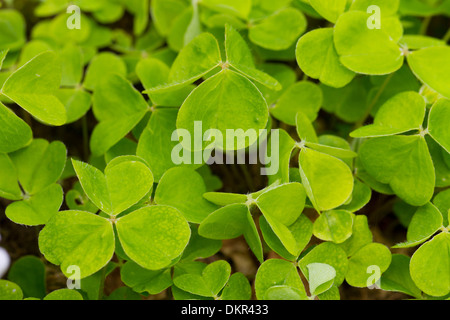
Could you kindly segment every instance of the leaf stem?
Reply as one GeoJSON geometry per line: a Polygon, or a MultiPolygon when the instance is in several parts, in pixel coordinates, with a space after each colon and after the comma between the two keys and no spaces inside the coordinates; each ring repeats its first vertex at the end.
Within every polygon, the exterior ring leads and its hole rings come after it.
{"type": "Polygon", "coordinates": [[[427,16],[429,17],[425,17],[423,21],[421,26],[420,33],[422,35],[426,35],[430,24],[432,19],[432,16],[427,16]]]}
{"type": "Polygon", "coordinates": [[[247,185],[251,192],[254,192],[255,190],[255,189],[252,178],[248,170],[247,166],[240,164],[239,166],[244,175],[244,177],[246,181],[247,185]]]}
{"type": "Polygon", "coordinates": [[[442,39],[443,39],[443,41],[447,43],[450,39],[450,28],[449,28],[446,33],[442,39]]]}
{"type": "Polygon", "coordinates": [[[82,119],[82,127],[83,145],[83,150],[84,160],[87,161],[89,157],[89,137],[87,121],[86,117],[85,115],[82,119]]]}
{"type": "Polygon", "coordinates": [[[100,300],[102,299],[104,294],[104,290],[106,275],[106,266],[102,269],[101,274],[101,279],[99,291],[98,300],[100,300]]]}
{"type": "Polygon", "coordinates": [[[391,73],[385,80],[384,82],[379,89],[377,93],[370,103],[363,117],[355,125],[355,130],[358,129],[364,125],[364,124],[370,116],[373,110],[373,109],[379,100],[383,92],[384,92],[392,78],[394,74],[395,73],[391,73]]]}

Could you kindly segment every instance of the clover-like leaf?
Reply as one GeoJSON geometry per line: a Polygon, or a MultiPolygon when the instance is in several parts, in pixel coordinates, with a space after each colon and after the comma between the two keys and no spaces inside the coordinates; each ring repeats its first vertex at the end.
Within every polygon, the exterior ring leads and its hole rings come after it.
{"type": "Polygon", "coordinates": [[[5,106],[0,102],[0,153],[9,153],[15,151],[24,147],[31,142],[32,138],[32,132],[30,127],[20,118],[15,115],[10,109],[5,106]]]}
{"type": "Polygon", "coordinates": [[[82,296],[78,291],[69,289],[60,289],[52,292],[46,296],[43,300],[47,300],[52,301],[50,300],[61,301],[70,301],[83,300],[82,296]]]}
{"type": "Polygon", "coordinates": [[[386,102],[379,110],[375,118],[373,125],[369,125],[359,129],[351,133],[351,137],[373,137],[386,136],[400,134],[415,130],[420,130],[424,121],[426,110],[426,103],[422,96],[414,92],[404,92],[396,95],[386,102]]]}
{"type": "Polygon", "coordinates": [[[199,173],[191,169],[178,167],[170,169],[164,174],[159,183],[155,195],[155,202],[161,205],[167,205],[177,208],[189,222],[200,223],[210,214],[219,208],[203,198],[203,195],[206,191],[206,187],[202,178],[199,173]],[[189,185],[189,189],[185,187],[189,185]]]}
{"type": "Polygon", "coordinates": [[[346,8],[347,2],[346,0],[335,0],[331,1],[317,0],[309,0],[309,2],[314,9],[323,17],[329,21],[335,23],[339,16],[344,12],[346,8]]]}
{"type": "Polygon", "coordinates": [[[32,115],[39,120],[48,124],[58,126],[63,125],[66,121],[66,112],[63,104],[55,97],[55,93],[59,87],[61,80],[61,68],[57,60],[56,54],[52,52],[44,52],[31,60],[12,74],[5,82],[0,92],[7,97],[15,102],[32,115]]]}
{"type": "Polygon", "coordinates": [[[343,66],[340,61],[334,45],[332,28],[323,28],[314,30],[301,37],[297,45],[296,52],[297,61],[301,69],[309,76],[315,79],[319,79],[324,84],[333,87],[340,88],[345,86],[351,82],[355,76],[355,73],[343,66]]]}
{"type": "MultiPolygon", "coordinates": [[[[306,294],[304,286],[301,280],[296,267],[291,263],[283,260],[275,259],[270,259],[263,263],[258,270],[255,281],[255,287],[256,295],[259,300],[262,300],[266,298],[266,294],[269,289],[276,286],[287,286],[294,289],[301,297],[306,299],[306,294]]],[[[268,298],[273,298],[269,296],[268,298]]]]}
{"type": "Polygon", "coordinates": [[[401,49],[386,31],[384,25],[379,29],[368,29],[367,24],[370,14],[358,11],[350,11],[340,16],[336,24],[334,34],[334,42],[342,64],[349,69],[357,73],[376,75],[381,75],[391,73],[397,71],[403,64],[403,55],[401,49]]]}
{"type": "Polygon", "coordinates": [[[392,136],[376,138],[367,141],[361,146],[360,153],[360,157],[364,167],[370,175],[378,181],[385,184],[389,184],[395,193],[402,199],[411,205],[420,206],[425,205],[433,197],[435,182],[435,174],[432,160],[425,139],[421,136],[392,136]],[[416,187],[411,188],[412,184],[416,187]]]}
{"type": "Polygon", "coordinates": [[[411,276],[416,285],[427,294],[432,296],[439,297],[447,295],[450,291],[450,274],[448,271],[450,267],[450,235],[447,233],[442,233],[423,245],[416,251],[411,259],[410,268],[411,276]]]}
{"type": "Polygon", "coordinates": [[[301,252],[307,245],[309,243],[313,233],[313,225],[311,221],[305,215],[301,215],[294,224],[288,226],[288,230],[292,235],[295,240],[296,244],[296,250],[295,254],[291,254],[285,247],[278,236],[276,235],[264,216],[260,217],[259,224],[261,231],[265,241],[269,247],[286,260],[293,261],[297,260],[301,252]]]}
{"type": "Polygon", "coordinates": [[[290,47],[306,29],[307,22],[305,17],[300,10],[292,8],[286,8],[279,11],[251,27],[250,26],[249,37],[252,42],[263,48],[271,50],[284,50],[290,47]]]}
{"type": "Polygon", "coordinates": [[[11,204],[6,208],[5,213],[8,218],[16,223],[29,226],[44,225],[57,213],[61,206],[63,201],[63,192],[62,187],[58,184],[53,184],[48,187],[40,191],[29,198],[26,198],[22,201],[15,202],[11,204]]]}
{"type": "Polygon", "coordinates": [[[437,142],[450,154],[450,129],[448,123],[448,119],[450,119],[450,100],[444,99],[440,99],[435,103],[431,109],[429,116],[428,123],[428,130],[433,139],[437,142]]]}
{"type": "Polygon", "coordinates": [[[22,300],[23,298],[23,293],[20,287],[16,284],[10,281],[4,280],[0,280],[0,300],[11,300],[9,301],[16,300],[22,300]]]}
{"type": "Polygon", "coordinates": [[[268,120],[268,109],[267,104],[259,91],[254,84],[244,77],[231,70],[224,70],[207,80],[194,90],[184,103],[179,112],[177,122],[177,128],[187,130],[193,138],[195,132],[200,128],[195,129],[195,125],[201,122],[201,133],[207,133],[207,130],[218,130],[218,132],[210,133],[210,140],[215,135],[214,143],[203,142],[202,146],[191,145],[192,141],[182,142],[186,149],[194,151],[198,151],[201,149],[211,148],[211,145],[224,150],[239,150],[247,147],[256,142],[258,135],[245,140],[246,131],[250,129],[257,130],[261,130],[265,128],[268,120]],[[236,144],[235,139],[228,139],[224,144],[223,137],[226,130],[233,130],[237,130],[238,140],[236,144]],[[222,139],[216,135],[222,133],[222,139]]]}
{"type": "Polygon", "coordinates": [[[143,268],[134,262],[132,261],[127,261],[121,268],[121,279],[124,283],[135,291],[141,293],[147,292],[150,294],[158,294],[166,289],[172,285],[172,280],[170,272],[170,269],[154,270],[148,270],[143,268]]]}
{"type": "Polygon", "coordinates": [[[19,50],[24,44],[26,40],[26,25],[25,20],[21,13],[15,10],[9,9],[2,9],[0,13],[0,50],[8,49],[13,50],[19,50]]]}
{"type": "Polygon", "coordinates": [[[421,244],[426,241],[436,233],[439,229],[443,227],[443,216],[439,209],[431,203],[429,203],[424,206],[418,209],[414,215],[408,227],[407,242],[396,245],[394,248],[402,248],[413,247],[421,244]]]}
{"type": "Polygon", "coordinates": [[[270,110],[272,115],[276,118],[290,125],[296,125],[296,117],[297,113],[301,112],[307,116],[310,121],[316,120],[323,101],[323,96],[320,87],[313,83],[306,81],[302,81],[293,85],[286,90],[280,98],[275,106],[270,110]]]}
{"type": "Polygon", "coordinates": [[[185,274],[174,278],[174,283],[178,288],[196,295],[208,297],[216,297],[228,282],[231,274],[231,266],[225,261],[221,260],[210,264],[204,268],[201,276],[193,274],[185,274]]]}
{"type": "Polygon", "coordinates": [[[142,199],[153,187],[153,177],[151,172],[141,159],[136,157],[131,158],[125,157],[119,157],[109,163],[105,170],[105,174],[94,167],[76,160],[72,160],[73,165],[84,191],[92,202],[101,210],[110,215],[115,216],[119,214],[132,206],[142,199]]]}
{"type": "Polygon", "coordinates": [[[139,123],[145,115],[148,110],[148,106],[145,100],[129,81],[118,75],[111,75],[97,84],[93,99],[94,103],[93,108],[95,114],[100,123],[93,131],[90,144],[92,152],[97,156],[105,153],[113,146],[117,143],[139,123]]]}
{"type": "Polygon", "coordinates": [[[450,99],[450,89],[445,84],[450,81],[450,68],[447,62],[450,56],[450,47],[446,46],[439,46],[437,47],[432,47],[419,50],[411,53],[407,56],[408,64],[415,75],[424,83],[448,99],[450,99]]]}
{"type": "MultiPolygon", "coordinates": [[[[359,250],[349,259],[348,270],[346,277],[347,283],[355,287],[367,287],[370,282],[368,281],[371,276],[369,267],[377,267],[380,271],[380,275],[387,270],[391,262],[392,258],[391,254],[388,248],[383,245],[376,243],[372,243],[365,246],[359,250]]],[[[374,279],[371,281],[375,282],[380,279],[374,279]]]]}
{"type": "Polygon", "coordinates": [[[336,277],[336,270],[331,266],[327,264],[319,263],[312,263],[307,266],[308,270],[309,282],[310,291],[313,296],[316,296],[325,292],[329,290],[333,286],[334,280],[336,277]]]}
{"type": "Polygon", "coordinates": [[[252,295],[252,289],[248,280],[244,274],[238,272],[233,274],[232,274],[223,290],[221,297],[222,300],[250,300],[252,295]]]}
{"type": "Polygon", "coordinates": [[[105,266],[111,259],[114,253],[115,246],[114,241],[114,230],[111,222],[94,214],[80,211],[64,211],[55,215],[47,224],[41,232],[39,236],[39,248],[47,260],[54,264],[61,266],[61,270],[68,278],[72,273],[70,266],[78,266],[80,269],[80,277],[83,278],[90,276],[105,266]]]}
{"type": "Polygon", "coordinates": [[[91,61],[86,72],[83,84],[85,88],[89,90],[94,91],[99,83],[106,79],[113,74],[119,75],[125,77],[127,71],[126,66],[122,59],[118,56],[112,53],[108,52],[104,52],[95,56],[91,61]]]}
{"type": "Polygon", "coordinates": [[[300,259],[299,264],[300,269],[307,279],[309,278],[309,270],[307,266],[313,263],[320,263],[329,265],[335,269],[336,273],[334,284],[337,286],[341,285],[347,273],[348,265],[348,261],[346,253],[337,245],[333,243],[329,242],[325,242],[315,247],[310,251],[306,255],[300,259]]]}
{"type": "Polygon", "coordinates": [[[31,297],[41,299],[46,295],[46,287],[45,266],[41,259],[34,256],[24,256],[15,262],[11,267],[8,273],[8,279],[13,282],[20,286],[23,292],[25,298],[31,297]]]}
{"type": "Polygon", "coordinates": [[[42,139],[36,139],[28,146],[9,155],[14,164],[17,174],[17,178],[25,192],[29,195],[34,195],[54,183],[60,178],[66,163],[66,147],[62,142],[56,141],[50,143],[42,139]]]}
{"type": "Polygon", "coordinates": [[[350,169],[345,163],[338,159],[328,155],[309,149],[305,148],[301,150],[299,160],[301,177],[308,196],[318,211],[324,211],[336,208],[345,203],[351,195],[354,185],[353,177],[350,169]]]}
{"type": "Polygon", "coordinates": [[[416,298],[420,299],[422,296],[421,290],[417,287],[411,277],[409,268],[410,264],[410,258],[404,255],[398,254],[392,255],[392,260],[391,264],[387,270],[383,274],[380,280],[380,287],[384,290],[388,291],[401,292],[409,295],[416,298]]]}
{"type": "Polygon", "coordinates": [[[166,206],[152,206],[150,207],[145,207],[123,217],[118,219],[116,224],[118,236],[121,244],[126,254],[135,262],[146,269],[155,270],[163,269],[171,264],[173,260],[180,256],[188,244],[191,232],[188,223],[179,211],[174,208],[166,206]],[[148,226],[152,226],[152,231],[148,233],[148,226]]]}
{"type": "Polygon", "coordinates": [[[353,224],[353,216],[350,212],[342,210],[335,210],[322,213],[320,217],[315,221],[314,226],[313,232],[316,237],[322,240],[327,241],[331,241],[338,244],[343,242],[350,238],[352,234],[353,224]]]}
{"type": "Polygon", "coordinates": [[[209,33],[203,33],[191,41],[179,54],[172,66],[169,76],[167,84],[148,89],[146,92],[156,92],[160,93],[166,91],[171,91],[190,84],[196,81],[209,73],[219,66],[222,63],[220,49],[218,43],[214,36],[209,33]]]}

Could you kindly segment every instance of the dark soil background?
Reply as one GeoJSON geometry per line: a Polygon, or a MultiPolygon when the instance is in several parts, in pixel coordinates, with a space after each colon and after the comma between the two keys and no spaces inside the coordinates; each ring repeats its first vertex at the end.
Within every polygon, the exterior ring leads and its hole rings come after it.
{"type": "MultiPolygon", "coordinates": [[[[38,246],[38,237],[41,227],[27,227],[15,224],[5,217],[5,209],[10,202],[0,198],[0,230],[2,239],[1,244],[9,253],[13,262],[26,255],[33,255],[41,258],[47,266],[47,291],[51,291],[66,287],[66,279],[57,267],[47,262],[40,253],[38,246]]],[[[374,193],[371,201],[359,214],[367,215],[375,241],[390,247],[406,239],[406,230],[392,211],[396,198],[374,193]]],[[[87,152],[86,138],[83,134],[83,121],[87,121],[90,133],[97,122],[91,112],[87,113],[86,120],[81,120],[73,124],[57,128],[44,126],[33,119],[21,109],[10,105],[13,110],[27,121],[32,128],[35,138],[43,138],[50,141],[57,140],[63,141],[69,152],[68,157],[78,157],[86,161],[89,156],[87,152]]],[[[259,166],[212,166],[213,172],[223,181],[223,192],[244,193],[253,192],[266,187],[266,180],[259,175],[259,166]]],[[[206,260],[210,262],[219,259],[226,259],[232,266],[234,271],[242,272],[253,282],[259,263],[249,249],[244,239],[239,238],[234,240],[224,241],[222,250],[219,254],[206,260]]],[[[408,299],[406,295],[378,290],[360,289],[350,287],[344,283],[340,288],[341,300],[391,300],[408,299]]],[[[38,21],[33,12],[36,2],[32,0],[20,0],[14,2],[14,6],[23,13],[27,20],[28,34],[34,25],[38,21]]],[[[429,24],[429,34],[439,38],[443,36],[450,24],[450,20],[442,17],[434,17],[429,24]]],[[[116,270],[106,278],[104,294],[108,295],[116,289],[124,285],[121,281],[119,272],[116,270]]],[[[319,126],[324,132],[337,126],[345,126],[327,114],[321,114],[319,126]]],[[[132,31],[132,16],[125,14],[122,20],[112,26],[132,31]]],[[[171,299],[170,291],[166,291],[156,296],[151,296],[146,299],[171,299]]],[[[71,189],[74,180],[61,182],[66,192],[71,189]]],[[[310,27],[322,26],[324,22],[310,19],[310,27]]],[[[393,250],[393,253],[402,253],[410,255],[414,252],[410,250],[393,250]]],[[[317,216],[312,212],[305,212],[313,221],[317,216]]],[[[268,251],[266,258],[276,258],[276,254],[268,251]]],[[[62,210],[67,209],[64,204],[62,210]]],[[[254,216],[259,217],[257,211],[254,216]]]]}

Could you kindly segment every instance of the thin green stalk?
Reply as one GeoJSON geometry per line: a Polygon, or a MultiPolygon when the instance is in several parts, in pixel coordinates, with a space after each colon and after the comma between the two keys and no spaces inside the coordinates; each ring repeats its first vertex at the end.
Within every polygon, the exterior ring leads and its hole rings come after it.
{"type": "Polygon", "coordinates": [[[421,26],[420,33],[422,35],[426,35],[430,24],[432,19],[432,16],[427,16],[429,17],[425,17],[423,21],[421,26]]]}
{"type": "Polygon", "coordinates": [[[444,36],[443,39],[444,42],[448,42],[450,39],[450,27],[444,36]]]}
{"type": "Polygon", "coordinates": [[[372,100],[367,109],[366,112],[359,122],[358,121],[355,125],[355,129],[361,128],[370,116],[373,110],[373,109],[379,100],[381,96],[387,87],[392,78],[394,74],[395,73],[391,73],[385,80],[375,96],[372,100]]]}
{"type": "Polygon", "coordinates": [[[99,291],[98,300],[100,300],[102,299],[104,294],[104,290],[106,275],[106,267],[104,267],[101,272],[101,279],[99,291]]]}
{"type": "Polygon", "coordinates": [[[251,175],[248,170],[247,166],[240,164],[240,168],[244,175],[244,177],[246,181],[247,185],[251,192],[254,192],[255,190],[255,189],[251,175]]]}
{"type": "Polygon", "coordinates": [[[82,126],[83,144],[83,151],[84,159],[87,161],[89,158],[89,135],[87,121],[86,117],[85,115],[82,119],[82,126]]]}

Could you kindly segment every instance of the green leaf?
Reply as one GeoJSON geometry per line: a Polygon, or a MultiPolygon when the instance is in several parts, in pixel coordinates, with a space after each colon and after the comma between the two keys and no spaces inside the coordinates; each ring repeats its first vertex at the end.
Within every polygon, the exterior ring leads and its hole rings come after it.
{"type": "Polygon", "coordinates": [[[445,97],[450,99],[450,89],[445,84],[450,81],[450,67],[447,62],[450,56],[450,47],[446,46],[441,47],[432,47],[423,49],[410,53],[407,57],[408,63],[411,69],[418,79],[445,97]]]}
{"type": "Polygon", "coordinates": [[[364,12],[354,11],[350,11],[340,16],[336,24],[334,34],[334,42],[342,64],[349,69],[357,73],[376,75],[388,74],[397,71],[403,64],[403,53],[399,47],[386,31],[384,25],[379,29],[368,29],[367,24],[370,15],[364,12]]]}
{"type": "Polygon", "coordinates": [[[320,80],[324,84],[332,87],[339,88],[344,87],[352,81],[356,74],[343,66],[339,60],[339,57],[334,46],[333,37],[333,28],[325,28],[323,29],[317,29],[310,32],[303,36],[299,41],[297,45],[296,52],[297,61],[301,69],[310,77],[320,80]]]}
{"type": "Polygon", "coordinates": [[[20,287],[16,284],[12,282],[5,280],[0,280],[0,300],[11,300],[9,301],[16,300],[22,300],[23,298],[23,293],[20,287]]]}
{"type": "Polygon", "coordinates": [[[26,25],[25,20],[21,13],[18,11],[10,9],[2,9],[0,13],[0,50],[9,49],[15,51],[21,49],[24,44],[26,40],[26,25]]]}
{"type": "Polygon", "coordinates": [[[445,190],[436,195],[436,196],[433,200],[433,204],[437,207],[443,216],[444,224],[444,226],[449,225],[449,220],[447,219],[446,212],[450,212],[450,192],[449,190],[445,190]]]}
{"type": "Polygon", "coordinates": [[[124,283],[135,291],[139,293],[147,292],[153,295],[158,294],[166,289],[172,285],[172,281],[170,269],[165,269],[154,271],[145,269],[141,267],[133,261],[127,261],[121,268],[121,279],[124,283]]]}
{"type": "Polygon", "coordinates": [[[60,289],[55,291],[54,291],[47,295],[44,299],[45,300],[55,300],[59,301],[64,300],[70,301],[69,300],[73,301],[74,300],[83,300],[83,299],[80,293],[74,290],[68,289],[60,289]]]}
{"type": "Polygon", "coordinates": [[[263,299],[261,300],[283,301],[306,300],[308,299],[306,293],[299,289],[284,285],[280,285],[282,286],[274,286],[269,288],[266,292],[263,299]]]}
{"type": "Polygon", "coordinates": [[[302,272],[308,280],[309,278],[309,271],[307,266],[313,263],[320,263],[329,265],[335,269],[336,273],[336,277],[334,283],[335,286],[340,286],[344,280],[345,275],[347,274],[348,264],[347,256],[345,252],[337,245],[329,242],[325,242],[315,247],[304,256],[299,262],[299,266],[302,272]]]}
{"type": "Polygon", "coordinates": [[[320,263],[312,263],[307,265],[309,278],[309,285],[310,291],[313,296],[316,296],[325,292],[329,290],[333,285],[334,281],[336,277],[336,270],[331,266],[326,264],[320,263]]]}
{"type": "Polygon", "coordinates": [[[155,196],[155,202],[158,204],[171,206],[179,210],[189,222],[196,223],[200,223],[214,211],[215,211],[219,208],[203,198],[203,195],[206,191],[206,187],[202,178],[199,173],[191,169],[185,168],[172,168],[164,174],[159,183],[155,196]]]}
{"type": "Polygon", "coordinates": [[[324,211],[336,208],[345,203],[351,195],[353,190],[354,182],[351,170],[345,163],[338,159],[328,155],[312,150],[305,148],[301,150],[299,160],[301,177],[308,196],[318,211],[324,211]]]}
{"type": "Polygon", "coordinates": [[[347,211],[341,210],[335,210],[322,213],[322,215],[315,221],[314,226],[313,232],[316,237],[322,240],[327,241],[331,241],[338,244],[342,243],[351,237],[352,233],[353,223],[353,217],[352,213],[347,211]]]}
{"type": "Polygon", "coordinates": [[[112,53],[108,52],[102,52],[94,57],[91,61],[86,72],[85,78],[83,84],[85,88],[89,90],[94,91],[99,83],[108,78],[112,75],[115,74],[125,77],[127,73],[127,69],[125,64],[123,60],[118,56],[112,53]]]}
{"type": "Polygon", "coordinates": [[[366,126],[351,133],[351,137],[357,138],[364,137],[373,137],[386,136],[400,134],[415,130],[420,130],[424,121],[426,110],[426,103],[422,96],[415,92],[404,92],[396,95],[386,102],[379,110],[375,118],[373,125],[366,126]]]}
{"type": "Polygon", "coordinates": [[[388,291],[401,292],[416,298],[421,299],[422,297],[421,290],[417,288],[411,277],[409,269],[410,263],[410,258],[404,255],[398,254],[392,255],[392,260],[391,264],[386,272],[384,272],[380,280],[380,286],[383,290],[388,291]]]}
{"type": "Polygon", "coordinates": [[[347,0],[335,0],[331,1],[321,0],[309,0],[309,2],[314,9],[323,17],[329,21],[335,23],[340,15],[346,10],[347,0]]]}
{"type": "Polygon", "coordinates": [[[245,204],[248,199],[247,195],[228,193],[212,192],[208,192],[203,195],[204,198],[210,202],[219,206],[227,206],[233,204],[245,204]]]}
{"type": "Polygon", "coordinates": [[[360,249],[373,241],[373,236],[368,224],[368,218],[364,215],[358,215],[354,217],[352,234],[351,237],[341,244],[339,245],[342,249],[346,251],[347,256],[352,256],[360,249]]]}
{"type": "Polygon", "coordinates": [[[112,216],[116,216],[132,206],[142,199],[153,187],[153,177],[151,172],[145,164],[138,158],[119,157],[109,163],[105,170],[105,174],[94,167],[84,163],[74,160],[72,162],[83,189],[93,203],[102,211],[112,216]]]}
{"type": "MultiPolygon", "coordinates": [[[[224,70],[207,80],[194,90],[184,103],[179,112],[177,122],[177,128],[187,130],[194,137],[196,122],[201,122],[202,126],[202,135],[208,130],[217,130],[221,133],[223,138],[226,130],[237,130],[238,141],[236,143],[235,139],[227,139],[226,143],[216,140],[212,143],[203,142],[202,150],[207,147],[212,148],[212,146],[225,150],[239,150],[248,147],[257,141],[257,136],[245,138],[245,133],[250,129],[257,130],[261,130],[266,127],[268,119],[268,109],[267,104],[256,86],[247,79],[231,70],[224,70]]],[[[191,143],[183,141],[183,145],[187,150],[200,151],[200,146],[190,146],[191,143]]],[[[211,135],[217,134],[210,131],[211,135]]]]}
{"type": "MultiPolygon", "coordinates": [[[[140,60],[136,67],[136,73],[139,78],[146,89],[150,89],[167,83],[169,78],[170,68],[163,62],[155,58],[150,58],[146,59],[140,60]]],[[[153,104],[158,106],[171,107],[179,107],[195,87],[194,85],[190,85],[169,92],[157,93],[153,93],[149,92],[148,94],[153,104]]]]}
{"type": "Polygon", "coordinates": [[[306,194],[302,185],[298,183],[292,183],[279,186],[269,190],[261,195],[256,200],[256,204],[260,209],[271,228],[291,255],[299,255],[299,250],[297,241],[288,227],[292,225],[297,221],[303,210],[306,198],[306,194]]]}
{"type": "Polygon", "coordinates": [[[55,53],[51,52],[45,52],[37,56],[13,73],[5,82],[0,92],[7,97],[15,102],[40,121],[50,125],[60,126],[66,122],[66,112],[63,104],[55,97],[55,93],[59,87],[61,80],[61,69],[55,53]]]}
{"type": "Polygon", "coordinates": [[[219,45],[214,36],[209,33],[203,33],[191,41],[179,54],[172,66],[169,76],[168,83],[165,85],[149,89],[144,92],[148,93],[170,91],[191,84],[211,72],[221,64],[221,55],[219,45]]]}
{"type": "Polygon", "coordinates": [[[154,206],[150,207],[145,207],[117,220],[116,225],[119,239],[125,252],[131,259],[142,267],[152,270],[158,270],[166,267],[171,264],[174,259],[181,255],[188,243],[191,233],[189,225],[180,212],[172,207],[162,206],[154,206]],[[152,233],[148,232],[148,225],[152,225],[152,233]]]}
{"type": "Polygon", "coordinates": [[[164,36],[167,36],[173,25],[175,20],[183,11],[186,7],[186,3],[181,0],[155,0],[151,2],[151,14],[155,25],[158,31],[158,33],[164,36]]]}
{"type": "Polygon", "coordinates": [[[30,198],[26,198],[22,201],[15,202],[11,204],[6,208],[5,213],[8,218],[18,224],[30,226],[44,225],[56,214],[58,213],[63,201],[63,188],[58,184],[53,184],[48,187],[31,196],[30,198]]]}
{"type": "Polygon", "coordinates": [[[450,274],[448,271],[450,267],[450,235],[447,233],[441,233],[432,240],[421,246],[415,253],[411,259],[410,268],[411,276],[416,285],[427,294],[432,296],[439,297],[447,295],[450,291],[450,274]]]}
{"type": "Polygon", "coordinates": [[[382,17],[385,17],[394,15],[398,12],[400,2],[404,2],[403,1],[397,0],[355,0],[352,4],[350,9],[353,10],[357,10],[366,12],[369,6],[374,5],[378,5],[376,6],[380,7],[382,17]]]}
{"type": "MultiPolygon", "coordinates": [[[[380,271],[380,275],[387,270],[392,260],[391,253],[388,248],[383,245],[376,243],[372,243],[365,246],[359,250],[349,259],[348,270],[346,277],[346,282],[352,286],[362,288],[374,284],[368,281],[371,275],[369,267],[377,267],[380,271]]],[[[374,282],[378,281],[380,279],[374,279],[374,282]]]]}
{"type": "Polygon", "coordinates": [[[372,196],[372,192],[371,188],[364,183],[357,179],[355,179],[355,183],[352,195],[352,199],[350,203],[344,205],[339,208],[340,209],[346,210],[352,212],[356,212],[360,210],[366,206],[370,201],[372,196]]]}
{"type": "Polygon", "coordinates": [[[174,278],[174,283],[178,288],[196,295],[207,297],[216,297],[228,282],[231,272],[231,267],[225,260],[220,260],[206,266],[203,270],[201,275],[191,274],[185,274],[174,278]]]}
{"type": "Polygon", "coordinates": [[[425,48],[439,46],[444,46],[446,45],[444,41],[442,40],[427,36],[421,35],[404,35],[401,40],[400,42],[402,46],[406,46],[408,49],[413,50],[423,49],[425,48]]]}
{"type": "Polygon", "coordinates": [[[296,129],[297,133],[300,138],[301,141],[306,143],[306,142],[318,144],[319,141],[313,124],[312,122],[313,121],[308,118],[306,114],[302,112],[298,112],[296,115],[296,129]]]}
{"type": "Polygon", "coordinates": [[[60,54],[60,58],[62,61],[62,75],[61,86],[70,87],[76,86],[81,83],[82,78],[84,69],[83,60],[83,54],[81,48],[73,45],[72,44],[68,44],[61,50],[60,54]]]}
{"type": "Polygon", "coordinates": [[[24,147],[31,142],[32,138],[32,132],[30,127],[20,118],[13,113],[10,109],[5,106],[0,102],[0,153],[8,153],[13,152],[24,147]]]}
{"type": "Polygon", "coordinates": [[[323,96],[320,87],[313,83],[308,81],[301,81],[303,82],[298,82],[287,89],[280,98],[274,108],[271,108],[271,115],[287,124],[292,125],[296,125],[296,116],[298,112],[304,113],[310,121],[316,120],[323,101],[323,96]]]}
{"type": "Polygon", "coordinates": [[[293,224],[288,227],[289,232],[291,233],[296,242],[296,248],[297,250],[295,255],[289,253],[282,243],[278,237],[274,232],[268,223],[264,216],[260,217],[259,224],[261,231],[265,241],[270,248],[286,260],[293,261],[297,260],[301,252],[307,245],[309,243],[312,236],[313,225],[311,221],[305,215],[301,215],[297,221],[293,224]]]}
{"type": "Polygon", "coordinates": [[[252,289],[250,285],[249,280],[241,273],[237,272],[232,275],[223,290],[221,297],[222,300],[234,300],[247,301],[251,299],[252,295],[252,289]]]}
{"type": "Polygon", "coordinates": [[[409,204],[416,206],[421,206],[426,204],[433,197],[435,182],[435,174],[432,160],[425,139],[421,136],[393,136],[376,138],[367,141],[360,147],[360,157],[364,167],[371,176],[381,183],[388,184],[399,197],[409,204]]]}
{"type": "Polygon", "coordinates": [[[64,104],[67,114],[67,124],[75,122],[81,118],[87,113],[90,108],[91,104],[91,95],[85,91],[80,89],[62,88],[55,93],[55,96],[64,104]]]}
{"type": "Polygon", "coordinates": [[[45,264],[38,258],[34,256],[24,256],[15,262],[11,267],[8,273],[8,279],[13,282],[17,284],[22,290],[25,298],[32,297],[42,299],[46,294],[45,264]]]}
{"type": "Polygon", "coordinates": [[[188,260],[205,259],[210,257],[214,255],[219,252],[222,246],[222,241],[218,240],[207,239],[199,235],[197,228],[191,225],[191,237],[187,247],[183,253],[181,260],[185,261],[188,260]]]}
{"type": "Polygon", "coordinates": [[[443,227],[443,216],[437,207],[430,203],[429,203],[424,206],[418,209],[414,215],[408,227],[407,242],[396,245],[394,248],[404,248],[413,247],[421,244],[426,241],[436,233],[439,229],[443,227]]]}
{"type": "Polygon", "coordinates": [[[249,37],[252,42],[263,48],[278,51],[288,49],[306,29],[307,23],[305,16],[299,10],[292,8],[285,8],[273,14],[273,15],[250,27],[249,37]]]}
{"type": "Polygon", "coordinates": [[[118,75],[112,75],[99,82],[96,87],[93,98],[93,110],[96,117],[100,122],[92,134],[90,145],[94,155],[99,156],[105,153],[131,131],[144,117],[148,110],[148,106],[145,100],[129,81],[118,75]]]}
{"type": "Polygon", "coordinates": [[[201,223],[198,231],[201,236],[211,239],[220,240],[233,239],[242,235],[246,231],[248,207],[243,204],[232,204],[217,210],[210,215],[201,223]]]}
{"type": "Polygon", "coordinates": [[[249,15],[252,8],[252,0],[201,0],[201,4],[215,11],[238,16],[240,18],[246,19],[249,15]]]}
{"type": "Polygon", "coordinates": [[[50,143],[42,139],[35,139],[28,147],[10,154],[10,157],[16,168],[17,176],[20,183],[25,192],[30,195],[35,195],[57,181],[60,177],[65,166],[66,160],[66,147],[62,142],[56,141],[50,143]]]}
{"type": "Polygon", "coordinates": [[[428,123],[428,127],[429,133],[436,142],[440,145],[450,154],[450,129],[448,125],[448,119],[450,119],[450,100],[440,99],[435,103],[431,109],[429,116],[428,123]]]}
{"type": "Polygon", "coordinates": [[[54,216],[39,234],[39,249],[48,261],[54,264],[61,266],[61,270],[67,277],[72,276],[69,267],[77,265],[80,269],[80,278],[84,278],[93,274],[105,266],[111,259],[114,253],[114,233],[112,223],[105,219],[90,213],[79,211],[63,211],[54,216]]]}
{"type": "Polygon", "coordinates": [[[260,266],[256,275],[255,286],[256,296],[258,300],[263,300],[267,298],[274,298],[270,296],[266,298],[267,291],[271,288],[277,286],[286,286],[293,289],[297,293],[299,297],[306,299],[306,293],[296,267],[291,263],[287,261],[276,259],[271,259],[266,261],[260,266]]]}
{"type": "Polygon", "coordinates": [[[11,200],[21,200],[23,195],[17,179],[17,175],[15,167],[9,156],[5,154],[0,154],[0,170],[1,174],[0,185],[0,197],[11,200]]]}

